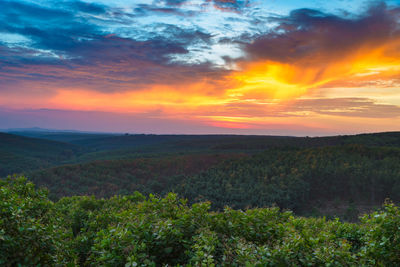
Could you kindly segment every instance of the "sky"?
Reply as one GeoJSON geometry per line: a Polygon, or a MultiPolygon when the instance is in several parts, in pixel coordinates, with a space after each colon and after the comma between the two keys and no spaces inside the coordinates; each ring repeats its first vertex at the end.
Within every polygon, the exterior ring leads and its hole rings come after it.
{"type": "Polygon", "coordinates": [[[374,1],[314,0],[107,0],[64,1],[60,0],[0,0],[0,129],[35,127],[94,131],[169,134],[249,134],[315,136],[400,130],[400,0],[374,1]]]}

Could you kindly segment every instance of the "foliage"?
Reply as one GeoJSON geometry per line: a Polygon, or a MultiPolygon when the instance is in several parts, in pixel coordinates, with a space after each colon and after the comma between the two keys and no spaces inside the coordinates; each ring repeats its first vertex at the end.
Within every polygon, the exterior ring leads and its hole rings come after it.
{"type": "Polygon", "coordinates": [[[363,216],[362,221],[369,229],[361,239],[365,243],[365,247],[362,249],[362,253],[365,259],[365,262],[372,265],[387,266],[400,266],[400,209],[388,200],[384,207],[384,210],[363,216]]]}
{"type": "Polygon", "coordinates": [[[362,204],[373,206],[388,197],[396,202],[400,201],[400,133],[382,133],[365,135],[316,138],[237,136],[194,136],[110,135],[70,134],[53,136],[53,140],[63,140],[71,143],[66,143],[0,134],[0,176],[14,171],[27,173],[36,184],[50,188],[50,201],[46,190],[38,189],[24,177],[11,177],[0,181],[0,265],[5,266],[328,266],[400,266],[400,209],[388,200],[381,210],[366,215],[356,224],[333,219],[297,217],[293,214],[324,214],[319,207],[326,205],[343,206],[340,216],[349,221],[357,221],[357,215],[364,210],[362,204]]]}
{"type": "Polygon", "coordinates": [[[36,190],[33,184],[27,181],[25,177],[15,178],[10,177],[5,181],[0,181],[0,265],[5,266],[16,266],[18,263],[24,265],[52,265],[56,263],[62,263],[69,260],[68,251],[64,250],[64,231],[61,231],[57,222],[49,215],[54,207],[53,203],[47,199],[47,192],[44,190],[36,190]]]}
{"type": "Polygon", "coordinates": [[[354,219],[353,213],[357,211],[354,202],[374,204],[382,203],[387,196],[395,201],[400,201],[400,167],[398,163],[400,159],[400,149],[396,148],[367,147],[360,145],[343,145],[345,146],[324,147],[304,149],[282,149],[270,150],[248,157],[244,157],[224,162],[218,166],[195,175],[186,177],[180,186],[175,186],[174,191],[187,198],[193,203],[196,199],[211,200],[214,209],[221,209],[226,205],[242,209],[249,207],[265,207],[275,204],[282,208],[292,209],[297,213],[305,214],[319,203],[337,201],[351,204],[343,215],[349,219],[354,219]]]}
{"type": "MultiPolygon", "coordinates": [[[[30,174],[31,179],[36,183],[49,188],[55,198],[79,194],[88,195],[93,194],[99,197],[109,197],[115,194],[129,194],[136,191],[146,194],[150,193],[164,195],[172,191],[188,199],[190,203],[207,200],[212,201],[212,210],[222,210],[226,204],[234,208],[265,207],[276,205],[281,208],[294,210],[298,214],[309,215],[321,210],[320,206],[332,203],[337,206],[344,206],[341,210],[337,208],[334,214],[350,221],[357,221],[358,214],[366,211],[360,208],[360,203],[370,207],[381,204],[387,196],[395,201],[400,201],[400,148],[372,147],[361,145],[342,145],[338,146],[307,148],[278,148],[251,155],[240,153],[221,154],[223,153],[189,154],[162,157],[119,160],[99,161],[82,164],[69,165],[38,171],[30,174]]],[[[323,211],[318,214],[332,215],[323,211]]]]}
{"type": "Polygon", "coordinates": [[[93,194],[99,197],[110,197],[116,194],[122,194],[126,195],[135,191],[139,191],[145,194],[153,193],[164,194],[174,190],[175,185],[179,184],[186,176],[190,176],[212,167],[226,159],[241,157],[241,155],[219,154],[215,153],[211,154],[178,155],[159,158],[145,158],[121,160],[96,161],[84,164],[70,165],[38,171],[31,174],[31,180],[39,185],[48,187],[51,191],[51,197],[58,198],[65,196],[82,195],[88,195],[93,194]]]}
{"type": "Polygon", "coordinates": [[[280,211],[278,207],[236,210],[227,207],[221,212],[210,212],[210,203],[197,203],[190,206],[183,200],[171,193],[162,199],[150,194],[147,198],[138,192],[127,196],[117,196],[107,199],[97,199],[93,197],[65,197],[54,203],[47,199],[46,192],[36,188],[24,178],[13,177],[1,182],[0,193],[0,264],[7,266],[23,265],[28,266],[181,266],[377,266],[398,266],[400,257],[400,209],[388,201],[381,210],[365,216],[359,224],[348,223],[322,218],[311,218],[295,217],[291,211],[280,211]]]}
{"type": "Polygon", "coordinates": [[[40,168],[49,167],[60,163],[72,159],[82,151],[81,147],[71,144],[41,139],[24,137],[11,134],[0,133],[0,177],[5,177],[10,174],[16,173],[20,173],[40,168]]]}
{"type": "Polygon", "coordinates": [[[0,177],[5,177],[10,174],[17,173],[26,173],[27,171],[40,169],[67,164],[88,162],[96,160],[108,160],[129,159],[141,157],[156,157],[163,154],[182,153],[208,153],[212,152],[247,153],[253,153],[276,148],[285,149],[289,147],[296,148],[310,148],[351,144],[358,144],[368,146],[391,147],[400,147],[400,132],[392,132],[346,136],[320,137],[311,138],[307,137],[259,136],[224,135],[167,135],[119,134],[84,133],[26,130],[10,132],[13,134],[0,133],[0,177]]]}

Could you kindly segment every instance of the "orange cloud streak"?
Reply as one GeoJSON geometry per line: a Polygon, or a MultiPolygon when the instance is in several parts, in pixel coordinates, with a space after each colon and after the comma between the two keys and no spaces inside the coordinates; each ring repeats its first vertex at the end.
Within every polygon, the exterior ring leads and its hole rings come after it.
{"type": "Polygon", "coordinates": [[[301,59],[293,63],[285,63],[273,61],[264,61],[248,62],[240,64],[241,71],[232,73],[229,78],[238,81],[238,86],[227,91],[228,95],[243,99],[272,99],[280,101],[289,100],[306,95],[311,90],[322,87],[332,82],[342,82],[352,80],[360,82],[373,78],[377,79],[388,78],[400,74],[400,51],[397,49],[400,44],[400,39],[378,47],[365,47],[351,54],[339,59],[324,56],[320,58],[317,54],[314,58],[307,58],[301,59]]]}
{"type": "MultiPolygon", "coordinates": [[[[180,84],[167,85],[162,83],[143,86],[139,89],[130,89],[128,84],[124,84],[124,91],[108,92],[100,92],[81,87],[73,88],[61,87],[52,95],[34,97],[30,96],[17,98],[10,93],[0,93],[0,105],[18,105],[27,107],[34,104],[35,108],[51,108],[75,110],[88,110],[141,113],[160,111],[167,117],[191,119],[218,127],[247,129],[257,127],[264,127],[269,123],[276,123],[283,122],[282,118],[272,118],[273,111],[277,104],[281,107],[285,105],[291,105],[296,99],[307,96],[316,91],[333,83],[337,87],[350,81],[357,83],[368,81],[391,79],[400,75],[400,40],[393,40],[379,46],[368,45],[340,58],[331,58],[327,55],[315,55],[290,63],[267,60],[263,61],[243,62],[238,63],[239,70],[233,71],[220,81],[203,80],[190,83],[187,80],[180,84]],[[227,107],[233,103],[251,103],[258,106],[258,113],[256,117],[251,107],[246,108],[242,105],[237,105],[231,117],[227,115],[232,110],[227,107]],[[265,108],[265,117],[259,114],[261,108],[265,108]],[[225,115],[217,116],[212,111],[219,112],[225,115]]],[[[314,121],[307,124],[312,127],[323,127],[324,121],[307,114],[308,118],[314,121]]],[[[286,117],[284,123],[289,124],[297,121],[302,112],[298,112],[294,118],[286,117]]]]}

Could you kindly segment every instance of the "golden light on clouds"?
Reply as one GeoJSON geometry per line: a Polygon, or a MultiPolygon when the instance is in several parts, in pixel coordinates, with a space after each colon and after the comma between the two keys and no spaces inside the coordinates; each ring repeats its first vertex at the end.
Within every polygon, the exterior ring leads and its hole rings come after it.
{"type": "Polygon", "coordinates": [[[244,98],[257,99],[292,100],[305,95],[332,82],[339,82],[347,83],[351,81],[357,82],[387,79],[400,74],[400,50],[395,48],[400,48],[400,43],[396,41],[378,48],[372,47],[363,48],[351,54],[346,55],[341,58],[331,58],[327,55],[303,58],[289,63],[276,62],[268,60],[255,62],[247,62],[240,65],[241,71],[232,73],[229,78],[237,81],[238,86],[227,91],[228,95],[244,98]]]}
{"type": "Polygon", "coordinates": [[[219,105],[224,104],[226,100],[219,96],[203,94],[197,90],[202,87],[198,84],[187,84],[185,88],[186,93],[182,94],[182,90],[174,86],[162,85],[152,85],[147,88],[137,90],[108,93],[104,93],[91,90],[77,89],[62,89],[58,90],[56,95],[49,101],[52,105],[67,109],[80,110],[92,110],[118,112],[125,112],[138,113],[147,112],[156,109],[163,109],[168,113],[178,113],[182,111],[188,111],[199,106],[219,105]]]}
{"type": "MultiPolygon", "coordinates": [[[[316,109],[312,110],[292,110],[291,106],[299,105],[298,99],[312,98],[316,93],[321,92],[319,98],[330,97],[350,97],[361,96],[371,99],[383,99],[388,90],[375,89],[374,94],[363,83],[377,81],[388,81],[400,73],[400,58],[394,48],[399,42],[394,42],[377,48],[367,47],[338,59],[323,56],[326,60],[325,64],[321,63],[321,58],[306,58],[286,63],[268,60],[251,62],[238,62],[240,70],[232,71],[218,81],[204,79],[199,81],[169,84],[152,84],[136,89],[135,88],[112,92],[102,92],[84,88],[59,88],[53,95],[41,100],[27,99],[27,103],[40,103],[43,107],[73,110],[100,111],[138,113],[150,113],[156,110],[162,113],[165,117],[192,119],[211,126],[236,129],[261,128],[273,123],[283,125],[293,124],[301,117],[308,119],[307,127],[323,127],[323,121],[316,119],[322,115],[315,114],[316,109]],[[368,91],[364,96],[359,92],[368,91]],[[331,91],[337,92],[330,96],[331,91]],[[338,88],[342,88],[338,95],[338,88]]],[[[346,113],[347,106],[343,108],[332,107],[333,111],[346,113]]],[[[5,99],[2,104],[6,103],[5,99]]]]}
{"type": "MultiPolygon", "coordinates": [[[[37,110],[44,114],[68,112],[75,115],[80,112],[106,113],[139,121],[175,122],[187,130],[229,128],[241,133],[267,133],[272,128],[296,129],[294,133],[301,132],[302,127],[325,133],[352,129],[356,132],[368,131],[374,127],[379,131],[393,129],[400,124],[400,5],[392,1],[362,1],[352,8],[342,0],[308,9],[309,4],[298,1],[288,5],[279,0],[268,6],[262,1],[248,5],[243,1],[210,1],[208,8],[191,4],[173,5],[172,9],[164,10],[167,1],[153,1],[148,5],[137,3],[129,10],[106,3],[96,16],[102,19],[82,20],[84,16],[95,18],[85,10],[74,10],[68,3],[31,3],[24,1],[6,2],[2,8],[6,32],[0,35],[0,122],[17,125],[9,115],[3,115],[2,110],[30,111],[37,110]],[[48,17],[60,19],[60,23],[54,23],[48,17]],[[7,20],[8,15],[19,18],[13,21],[7,20]],[[286,7],[274,10],[274,5],[286,7]],[[41,12],[48,15],[37,16],[41,12]]],[[[76,116],[76,121],[85,120],[76,116]]]]}

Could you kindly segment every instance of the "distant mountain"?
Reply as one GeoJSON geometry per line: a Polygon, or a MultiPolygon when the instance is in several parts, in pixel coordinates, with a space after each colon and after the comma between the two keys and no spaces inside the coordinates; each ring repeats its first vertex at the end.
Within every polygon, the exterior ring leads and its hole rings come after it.
{"type": "Polygon", "coordinates": [[[0,132],[3,132],[17,135],[22,136],[37,138],[63,142],[70,142],[82,139],[94,138],[103,137],[109,137],[118,135],[122,135],[122,133],[112,133],[96,132],[73,130],[68,130],[48,129],[36,127],[30,128],[13,128],[2,130],[0,132]]]}
{"type": "Polygon", "coordinates": [[[112,133],[96,131],[83,131],[79,130],[63,129],[51,129],[36,127],[32,127],[28,128],[16,128],[0,129],[0,132],[5,132],[9,133],[14,132],[31,132],[50,133],[77,133],[96,134],[123,134],[121,133],[112,133]]]}

